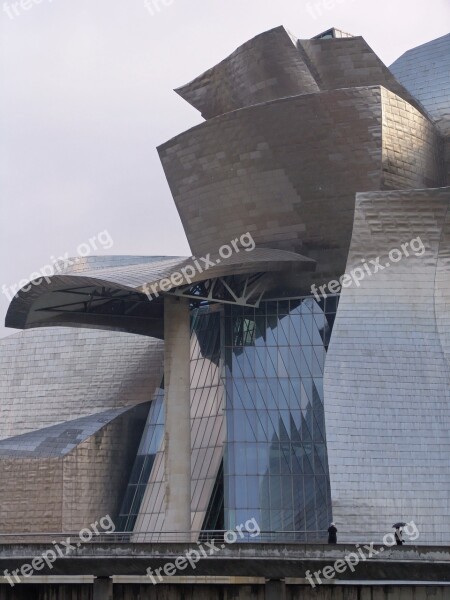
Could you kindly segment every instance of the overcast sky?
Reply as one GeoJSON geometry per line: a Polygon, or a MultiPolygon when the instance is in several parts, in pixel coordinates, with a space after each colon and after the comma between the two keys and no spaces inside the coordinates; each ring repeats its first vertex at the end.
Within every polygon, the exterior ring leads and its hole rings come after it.
{"type": "MultiPolygon", "coordinates": [[[[445,34],[450,30],[450,5],[448,0],[270,0],[146,0],[109,0],[23,0],[4,3],[0,13],[0,119],[0,185],[1,201],[0,224],[0,285],[10,286],[50,263],[50,256],[74,255],[78,246],[106,229],[115,243],[102,253],[141,255],[189,255],[189,249],[156,150],[158,145],[202,121],[199,114],[172,91],[217,63],[254,35],[283,24],[299,38],[309,38],[332,26],[363,37],[388,66],[406,50],[445,34]]],[[[0,293],[0,337],[14,332],[3,327],[8,300],[0,293]]]]}

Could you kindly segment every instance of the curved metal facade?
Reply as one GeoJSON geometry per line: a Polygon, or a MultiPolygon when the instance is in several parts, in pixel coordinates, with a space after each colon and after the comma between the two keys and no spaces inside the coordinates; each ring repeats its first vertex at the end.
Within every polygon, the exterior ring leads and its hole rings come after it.
{"type": "Polygon", "coordinates": [[[448,261],[449,250],[448,241],[450,188],[431,190],[393,191],[358,194],[353,237],[346,272],[361,266],[361,261],[380,260],[383,270],[364,279],[359,285],[343,289],[325,369],[325,408],[334,520],[343,525],[340,540],[367,541],[368,532],[387,533],[392,524],[401,519],[414,520],[420,532],[420,543],[448,543],[450,526],[448,503],[450,495],[450,472],[448,465],[450,450],[450,376],[448,357],[449,318],[447,300],[449,296],[448,261]],[[423,242],[424,250],[415,242],[416,251],[395,264],[389,259],[388,252],[418,238],[423,242]]]}
{"type": "Polygon", "coordinates": [[[444,36],[410,50],[405,53],[390,66],[390,70],[401,84],[423,105],[441,132],[446,135],[450,135],[450,80],[449,76],[450,68],[450,33],[444,36]]]}
{"type": "Polygon", "coordinates": [[[298,40],[298,47],[308,64],[321,90],[328,90],[379,85],[389,90],[425,114],[423,107],[414,95],[399,82],[361,36],[351,36],[342,38],[324,39],[298,40]]]}
{"type": "MultiPolygon", "coordinates": [[[[162,163],[193,252],[198,256],[210,251],[212,246],[228,242],[241,232],[251,231],[257,245],[297,252],[317,261],[315,280],[321,282],[338,277],[344,272],[351,235],[356,192],[382,189],[439,186],[443,178],[438,149],[438,136],[429,120],[402,99],[381,87],[375,86],[331,91],[285,98],[233,112],[206,122],[176,137],[159,148],[162,163]]],[[[306,290],[312,284],[306,280],[306,290]]]]}
{"type": "Polygon", "coordinates": [[[117,498],[131,472],[121,511],[122,521],[138,542],[169,531],[238,525],[241,520],[258,515],[263,526],[303,540],[322,533],[333,513],[342,541],[378,539],[399,519],[415,520],[423,543],[449,543],[450,449],[450,344],[449,289],[450,196],[444,163],[449,138],[449,35],[406,54],[388,70],[361,37],[297,40],[280,27],[249,41],[224,61],[177,91],[209,120],[160,146],[161,160],[194,257],[89,257],[13,299],[6,325],[30,329],[66,325],[85,329],[37,329],[1,341],[0,392],[5,418],[0,425],[0,467],[8,480],[0,502],[8,507],[2,529],[14,528],[11,501],[25,494],[43,510],[42,527],[67,527],[107,506],[117,511],[117,498]],[[304,298],[313,284],[325,284],[370,261],[381,265],[356,286],[343,288],[327,359],[325,355],[338,301],[336,294],[324,301],[304,298]],[[258,247],[222,260],[218,248],[249,233],[258,247]],[[38,500],[40,468],[48,488],[57,490],[49,513],[38,500]],[[15,489],[10,476],[16,463],[29,475],[21,488],[15,489]],[[410,243],[410,252],[399,260],[385,258],[387,253],[410,243]],[[188,285],[175,276],[187,266],[196,267],[188,285]],[[131,454],[120,455],[119,431],[131,454]],[[198,270],[199,256],[208,257],[209,269],[198,270]],[[161,388],[163,343],[151,337],[164,339],[164,392],[161,388]],[[141,412],[153,398],[145,427],[141,412]],[[423,253],[412,248],[413,239],[423,241],[423,253]],[[193,320],[189,353],[189,301],[193,320]],[[128,333],[89,332],[87,327],[128,333]],[[99,466],[93,448],[101,448],[99,466]],[[132,470],[130,456],[138,451],[132,470]]]}
{"type": "Polygon", "coordinates": [[[146,337],[82,329],[49,328],[25,331],[0,340],[0,475],[2,482],[0,493],[0,528],[4,533],[76,531],[107,514],[117,516],[148,409],[148,405],[160,383],[163,369],[163,342],[146,337]]]}
{"type": "Polygon", "coordinates": [[[283,27],[278,27],[261,34],[244,44],[224,60],[187,84],[176,89],[177,93],[202,113],[206,120],[235,110],[280,98],[336,89],[379,85],[385,87],[404,99],[423,113],[422,104],[394,76],[373,51],[362,37],[356,36],[335,37],[331,39],[317,38],[310,40],[298,40],[283,27]]]}
{"type": "Polygon", "coordinates": [[[447,179],[447,185],[450,184],[450,80],[449,76],[450,68],[450,34],[447,35],[408,51],[389,67],[396,77],[409,91],[413,96],[419,100],[426,109],[444,138],[447,179]]]}
{"type": "Polygon", "coordinates": [[[286,271],[291,275],[315,269],[314,261],[301,255],[276,249],[254,248],[250,253],[241,248],[226,260],[216,252],[208,252],[204,258],[208,265],[206,269],[203,259],[170,257],[152,257],[134,262],[129,262],[133,257],[119,257],[119,261],[106,261],[94,256],[88,261],[82,261],[73,268],[67,269],[27,291],[21,290],[11,304],[6,317],[6,326],[18,328],[32,328],[54,326],[90,327],[102,329],[129,332],[163,339],[163,322],[164,310],[161,300],[165,293],[172,292],[206,281],[231,275],[235,277],[258,273],[265,273],[265,287],[272,289],[279,287],[280,274],[286,271]]]}
{"type": "Polygon", "coordinates": [[[108,410],[129,407],[150,401],[161,380],[163,365],[163,343],[158,340],[129,334],[113,333],[83,329],[49,328],[22,332],[0,340],[0,397],[2,416],[0,423],[0,440],[23,434],[108,410]]]}
{"type": "Polygon", "coordinates": [[[305,62],[296,48],[296,41],[284,27],[279,27],[257,36],[242,46],[229,57],[190,83],[177,89],[178,94],[201,112],[203,117],[207,119],[238,109],[278,98],[319,91],[319,87],[305,62]]]}
{"type": "Polygon", "coordinates": [[[103,412],[93,416],[78,419],[0,442],[0,474],[2,482],[0,489],[0,526],[3,533],[64,532],[78,531],[108,514],[115,522],[128,478],[148,409],[148,404],[128,408],[103,412]]]}

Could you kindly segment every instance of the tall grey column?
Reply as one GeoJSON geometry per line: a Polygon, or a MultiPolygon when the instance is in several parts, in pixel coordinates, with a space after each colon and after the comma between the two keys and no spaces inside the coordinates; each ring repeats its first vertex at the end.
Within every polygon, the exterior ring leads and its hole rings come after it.
{"type": "MultiPolygon", "coordinates": [[[[182,532],[190,532],[191,528],[191,433],[190,410],[190,320],[189,303],[187,299],[165,296],[164,312],[165,359],[164,368],[165,390],[165,470],[166,492],[165,531],[182,532]]],[[[186,541],[190,541],[190,535],[186,535],[186,541]]]]}

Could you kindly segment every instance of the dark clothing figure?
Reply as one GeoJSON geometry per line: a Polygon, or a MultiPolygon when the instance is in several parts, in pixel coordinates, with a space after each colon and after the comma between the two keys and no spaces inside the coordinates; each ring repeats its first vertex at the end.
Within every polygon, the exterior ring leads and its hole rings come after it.
{"type": "Polygon", "coordinates": [[[396,529],[395,532],[395,540],[397,545],[403,545],[404,542],[403,542],[401,530],[400,529],[396,529]]]}
{"type": "Polygon", "coordinates": [[[337,528],[336,528],[334,523],[332,523],[328,529],[328,544],[337,544],[337,528]]]}

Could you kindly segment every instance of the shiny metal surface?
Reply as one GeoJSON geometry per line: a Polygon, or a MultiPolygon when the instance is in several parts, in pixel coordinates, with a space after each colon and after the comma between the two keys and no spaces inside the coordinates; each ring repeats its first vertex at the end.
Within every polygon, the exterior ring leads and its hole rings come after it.
{"type": "Polygon", "coordinates": [[[447,178],[447,185],[450,184],[450,79],[449,75],[450,69],[450,33],[437,39],[410,50],[403,55],[391,65],[390,69],[396,77],[408,90],[412,95],[420,101],[443,136],[447,178]]]}
{"type": "MultiPolygon", "coordinates": [[[[218,323],[191,331],[191,489],[169,490],[165,450],[175,427],[163,434],[162,343],[154,340],[170,330],[161,296],[149,303],[144,291],[191,264],[194,257],[89,257],[13,300],[7,316],[7,326],[32,329],[0,342],[0,401],[5,419],[0,424],[0,472],[5,485],[0,493],[1,531],[73,531],[107,511],[118,514],[120,501],[125,498],[121,514],[135,541],[153,541],[155,536],[175,529],[167,510],[168,493],[190,498],[192,530],[206,529],[225,445],[238,441],[246,450],[224,455],[241,467],[248,480],[225,507],[225,521],[232,526],[263,506],[268,529],[320,529],[331,516],[327,488],[327,439],[333,519],[337,521],[340,541],[366,541],[371,532],[388,533],[393,522],[415,520],[423,543],[449,543],[450,361],[450,260],[449,193],[442,161],[449,149],[448,36],[407,53],[388,70],[361,37],[296,40],[283,28],[276,28],[243,45],[229,58],[177,91],[210,120],[164,143],[158,150],[194,256],[216,255],[219,247],[250,231],[258,246],[253,252],[242,252],[191,279],[198,284],[214,278],[266,274],[268,291],[291,299],[309,292],[311,284],[322,284],[419,236],[427,246],[425,256],[411,256],[365,279],[358,288],[344,288],[326,362],[323,339],[314,344],[314,327],[296,345],[288,342],[297,331],[291,315],[287,337],[281,326],[266,328],[279,337],[263,351],[265,366],[258,376],[248,344],[228,344],[228,362],[212,351],[218,323]],[[299,405],[295,418],[316,416],[317,458],[321,480],[303,488],[322,487],[315,499],[295,495],[291,480],[272,485],[266,498],[255,500],[257,481],[250,446],[256,419],[269,426],[270,408],[254,405],[250,418],[238,413],[256,398],[244,391],[256,381],[283,390],[276,398],[285,403],[284,384],[299,372],[298,380],[309,380],[314,411],[299,405]],[[237,353],[231,365],[243,393],[236,406],[224,395],[227,382],[222,370],[230,365],[230,350],[237,353]],[[138,446],[146,415],[138,415],[157,390],[138,452],[138,446]],[[299,370],[306,351],[311,360],[309,372],[299,370]],[[291,524],[287,515],[299,506],[299,521],[291,524]],[[240,432],[239,440],[226,432],[231,422],[240,432]],[[322,404],[325,411],[325,431],[320,426],[322,404]],[[325,362],[323,399],[319,392],[325,362]],[[289,501],[283,504],[283,490],[288,490],[289,501]]],[[[277,425],[264,438],[267,447],[276,431],[289,445],[295,436],[307,444],[308,430],[289,422],[289,408],[278,404],[272,410],[277,425]]],[[[250,323],[255,307],[244,306],[242,320],[250,323]]],[[[186,507],[173,503],[187,522],[186,507]]],[[[228,310],[196,305],[198,311],[228,310]]],[[[293,390],[288,402],[299,401],[293,390]]],[[[163,293],[175,293],[176,283],[163,293]]],[[[296,460],[291,447],[287,460],[296,460]]],[[[275,451],[278,468],[284,463],[275,451]]]]}
{"type": "Polygon", "coordinates": [[[283,27],[278,27],[261,34],[242,45],[228,57],[189,83],[174,90],[182,97],[201,112],[204,118],[208,119],[246,107],[267,102],[279,98],[343,88],[379,85],[385,87],[406,100],[422,112],[422,106],[395,78],[362,37],[351,36],[337,30],[330,30],[325,38],[320,35],[311,40],[298,40],[283,27]]]}
{"type": "MultiPolygon", "coordinates": [[[[297,253],[269,248],[254,248],[250,253],[241,248],[225,260],[216,253],[223,243],[229,245],[235,236],[226,242],[214,243],[214,248],[204,254],[202,258],[211,260],[213,265],[203,271],[204,264],[199,253],[196,258],[164,257],[150,257],[146,260],[133,261],[134,257],[120,257],[117,262],[111,258],[107,261],[95,256],[50,278],[50,283],[45,281],[27,291],[21,290],[11,304],[6,317],[7,327],[30,328],[54,326],[82,327],[121,331],[163,338],[163,305],[161,301],[166,292],[173,292],[187,283],[182,271],[188,267],[193,274],[190,282],[194,283],[231,275],[235,276],[256,273],[274,273],[275,277],[267,278],[264,290],[279,287],[279,272],[301,272],[314,269],[314,261],[297,253]],[[171,278],[178,274],[178,283],[171,283],[171,278]]],[[[240,231],[239,236],[248,232],[240,231]]]]}
{"type": "Polygon", "coordinates": [[[151,400],[161,380],[163,364],[163,342],[150,338],[121,333],[111,333],[85,329],[49,328],[25,331],[0,340],[0,405],[2,417],[0,421],[0,441],[9,438],[106,411],[129,407],[151,400]]]}
{"type": "Polygon", "coordinates": [[[361,265],[361,260],[379,260],[384,269],[361,281],[360,285],[343,289],[325,369],[325,410],[334,520],[337,524],[340,541],[367,541],[367,531],[392,532],[391,525],[399,520],[414,521],[420,533],[419,543],[449,543],[450,519],[448,500],[450,496],[450,472],[448,466],[450,446],[449,296],[449,228],[450,188],[363,193],[357,195],[354,232],[346,272],[361,265]],[[412,253],[395,264],[389,262],[388,251],[420,236],[426,250],[422,257],[412,253]]]}
{"type": "Polygon", "coordinates": [[[214,245],[228,242],[240,232],[250,231],[259,247],[276,248],[300,254],[317,261],[315,274],[301,279],[307,291],[311,285],[339,277],[344,271],[351,236],[356,192],[383,189],[440,186],[443,178],[438,150],[438,136],[429,120],[399,97],[378,86],[328,91],[280,99],[219,116],[179,135],[159,148],[160,157],[194,255],[204,255],[214,245]]]}
{"type": "MultiPolygon", "coordinates": [[[[223,456],[223,446],[226,434],[226,427],[224,413],[224,383],[222,379],[221,320],[220,306],[212,309],[202,308],[193,311],[191,325],[190,358],[191,464],[191,509],[192,539],[197,539],[204,524],[208,506],[223,456]]],[[[140,491],[141,497],[137,517],[125,521],[131,531],[135,531],[131,539],[135,542],[155,542],[173,539],[173,525],[167,518],[164,504],[167,487],[167,479],[164,475],[164,455],[167,436],[164,438],[155,431],[150,446],[154,462],[151,472],[144,484],[148,483],[145,490],[140,491]]]]}
{"type": "Polygon", "coordinates": [[[450,33],[444,36],[412,49],[405,53],[390,66],[390,70],[398,80],[424,107],[442,133],[446,135],[450,135],[450,33]]]}
{"type": "Polygon", "coordinates": [[[179,95],[201,112],[203,117],[207,119],[238,109],[282,97],[294,96],[303,93],[312,93],[320,91],[318,85],[296,46],[296,40],[283,26],[261,34],[239,47],[233,54],[186,85],[180,87],[175,90],[179,95]]]}
{"type": "Polygon", "coordinates": [[[94,417],[88,417],[20,436],[1,442],[0,453],[0,474],[2,481],[0,488],[0,528],[3,533],[46,531],[79,531],[107,515],[115,520],[143,427],[148,405],[144,405],[106,412],[94,417]]]}

